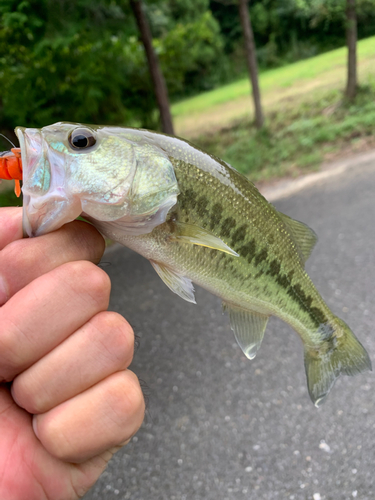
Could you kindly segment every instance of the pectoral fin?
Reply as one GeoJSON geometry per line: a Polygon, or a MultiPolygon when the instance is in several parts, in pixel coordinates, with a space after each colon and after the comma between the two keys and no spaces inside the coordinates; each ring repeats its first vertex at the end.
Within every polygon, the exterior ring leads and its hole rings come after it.
{"type": "Polygon", "coordinates": [[[188,224],[179,222],[175,222],[176,230],[175,234],[170,239],[184,243],[202,246],[210,248],[227,253],[234,256],[238,257],[239,255],[222,241],[222,240],[214,235],[208,231],[195,225],[188,224]]]}
{"type": "Polygon", "coordinates": [[[305,224],[295,220],[282,213],[279,213],[283,221],[288,228],[300,252],[303,263],[308,259],[317,241],[317,236],[315,232],[305,224]]]}
{"type": "Polygon", "coordinates": [[[234,333],[237,342],[246,356],[251,360],[255,357],[263,339],[264,333],[269,317],[258,313],[240,308],[223,302],[223,308],[228,311],[231,327],[234,333]]]}
{"type": "Polygon", "coordinates": [[[196,304],[194,293],[194,288],[191,280],[177,273],[173,270],[166,266],[160,264],[154,261],[150,260],[150,262],[155,270],[159,276],[170,289],[172,291],[178,295],[185,300],[192,303],[196,304]]]}

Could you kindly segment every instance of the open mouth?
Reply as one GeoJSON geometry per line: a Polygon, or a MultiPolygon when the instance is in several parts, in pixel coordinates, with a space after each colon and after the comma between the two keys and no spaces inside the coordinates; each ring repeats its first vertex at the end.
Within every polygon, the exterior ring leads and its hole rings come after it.
{"type": "Polygon", "coordinates": [[[20,143],[23,172],[23,184],[24,188],[30,187],[32,186],[28,186],[32,177],[32,171],[36,169],[38,164],[43,156],[43,138],[40,130],[21,127],[16,127],[16,133],[20,143]]]}

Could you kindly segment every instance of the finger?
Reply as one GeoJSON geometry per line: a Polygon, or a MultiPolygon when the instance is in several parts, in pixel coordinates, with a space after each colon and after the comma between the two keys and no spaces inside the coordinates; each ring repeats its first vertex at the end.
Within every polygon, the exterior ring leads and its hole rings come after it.
{"type": "Polygon", "coordinates": [[[99,262],[105,248],[105,244],[103,238],[93,226],[81,221],[75,221],[64,226],[60,230],[35,238],[17,240],[9,244],[1,251],[0,258],[0,305],[4,304],[7,300],[33,280],[66,262],[78,260],[87,260],[95,263],[99,262]]]}
{"type": "Polygon", "coordinates": [[[93,264],[85,261],[66,263],[33,281],[19,292],[0,308],[0,380],[11,380],[17,375],[29,367],[49,352],[99,312],[106,310],[109,302],[110,286],[110,281],[106,273],[93,264]]]}
{"type": "Polygon", "coordinates": [[[21,239],[23,235],[22,230],[22,208],[10,207],[0,208],[0,250],[13,241],[21,239]]]}
{"type": "Polygon", "coordinates": [[[17,404],[32,414],[44,413],[65,401],[84,391],[110,375],[129,366],[134,352],[134,334],[130,326],[122,316],[113,312],[103,312],[98,314],[53,350],[28,369],[15,378],[12,385],[12,394],[17,404]]]}
{"type": "Polygon", "coordinates": [[[143,420],[145,408],[143,396],[136,374],[128,370],[115,373],[88,390],[65,402],[46,413],[34,416],[33,421],[34,431],[44,447],[54,456],[62,460],[77,463],[82,462],[100,454],[106,450],[126,443],[135,433],[139,428],[143,420]]]}

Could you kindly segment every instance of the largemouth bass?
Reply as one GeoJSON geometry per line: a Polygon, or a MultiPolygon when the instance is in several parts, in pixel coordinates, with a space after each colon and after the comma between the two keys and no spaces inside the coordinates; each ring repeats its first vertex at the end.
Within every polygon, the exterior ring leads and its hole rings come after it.
{"type": "Polygon", "coordinates": [[[316,407],[323,403],[339,374],[351,375],[372,369],[368,354],[347,325],[331,312],[304,270],[304,265],[316,241],[316,234],[305,225],[279,212],[261,195],[253,184],[225,162],[196,148],[184,140],[145,130],[115,127],[92,127],[70,123],[58,123],[41,129],[16,128],[20,143],[23,169],[24,231],[30,236],[40,235],[56,229],[80,215],[93,223],[102,234],[136,251],[148,259],[161,278],[171,290],[189,302],[195,302],[193,281],[221,298],[238,344],[249,359],[254,358],[261,344],[269,317],[274,314],[293,327],[303,340],[308,391],[316,407]]]}

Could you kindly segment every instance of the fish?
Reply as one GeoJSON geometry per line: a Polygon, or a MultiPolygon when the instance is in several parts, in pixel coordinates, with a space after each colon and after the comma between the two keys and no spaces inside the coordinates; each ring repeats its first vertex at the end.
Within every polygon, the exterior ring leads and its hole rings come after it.
{"type": "Polygon", "coordinates": [[[298,333],[303,343],[308,392],[313,403],[318,408],[324,401],[340,374],[353,375],[372,369],[369,355],[346,323],[332,312],[315,287],[305,270],[305,264],[317,240],[316,233],[304,224],[280,212],[261,195],[254,184],[224,161],[199,149],[185,140],[147,130],[60,122],[40,129],[18,127],[16,131],[20,144],[23,174],[23,229],[29,237],[48,233],[81,216],[93,224],[103,235],[132,249],[148,259],[159,276],[172,291],[188,302],[195,303],[194,282],[220,298],[237,342],[247,359],[254,359],[261,345],[269,317],[273,315],[282,319],[298,333]]]}

